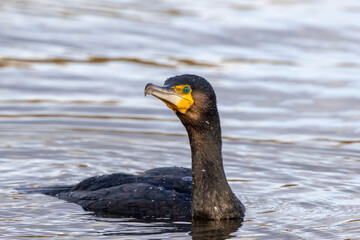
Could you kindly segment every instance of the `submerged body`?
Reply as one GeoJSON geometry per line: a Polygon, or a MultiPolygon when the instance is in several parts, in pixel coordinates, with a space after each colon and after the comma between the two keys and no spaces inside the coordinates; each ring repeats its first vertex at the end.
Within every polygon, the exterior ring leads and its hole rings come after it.
{"type": "Polygon", "coordinates": [[[142,218],[158,218],[187,219],[191,219],[191,203],[190,203],[192,191],[191,186],[191,169],[176,167],[168,167],[166,168],[157,168],[149,170],[139,175],[135,175],[120,173],[116,173],[108,175],[96,176],[86,179],[75,185],[69,186],[58,186],[42,188],[25,189],[26,193],[36,192],[40,192],[47,195],[56,196],[66,201],[75,203],[83,207],[84,210],[91,211],[103,216],[116,216],[142,218]]]}
{"type": "Polygon", "coordinates": [[[120,173],[89,178],[73,186],[63,186],[33,189],[27,189],[27,192],[39,192],[58,197],[67,201],[77,203],[87,210],[100,214],[129,217],[144,218],[201,219],[205,220],[240,219],[244,217],[245,208],[232,191],[227,181],[223,167],[222,154],[222,145],[220,121],[217,109],[215,92],[211,86],[204,78],[194,75],[181,75],[167,79],[163,88],[149,83],[145,89],[145,95],[150,94],[158,98],[174,111],[183,124],[188,133],[192,156],[192,170],[184,168],[157,168],[149,170],[139,175],[132,175],[120,173]]]}

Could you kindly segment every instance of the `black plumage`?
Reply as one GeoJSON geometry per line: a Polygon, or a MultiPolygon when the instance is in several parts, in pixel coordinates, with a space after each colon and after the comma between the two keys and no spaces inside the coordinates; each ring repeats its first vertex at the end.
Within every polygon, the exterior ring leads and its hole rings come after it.
{"type": "Polygon", "coordinates": [[[145,94],[151,94],[165,102],[176,114],[187,130],[191,147],[192,157],[192,170],[178,167],[166,168],[157,168],[149,170],[139,175],[132,175],[120,173],[92,177],[72,186],[60,186],[32,189],[26,189],[27,192],[39,192],[57,197],[80,205],[86,210],[105,215],[144,218],[201,219],[211,220],[228,219],[240,219],[244,217],[245,208],[232,191],[226,179],[222,159],[222,146],[220,120],[216,104],[216,95],[208,81],[201,77],[194,75],[181,75],[167,79],[163,88],[149,83],[145,89],[145,94]]]}
{"type": "Polygon", "coordinates": [[[118,216],[142,218],[167,218],[184,219],[189,218],[191,210],[190,200],[191,198],[191,170],[186,168],[172,167],[167,168],[157,168],[149,170],[139,175],[134,175],[118,173],[100,176],[96,176],[86,179],[75,185],[71,186],[61,186],[33,189],[28,189],[28,192],[40,192],[49,195],[58,197],[61,199],[81,205],[85,210],[94,212],[101,215],[110,216],[118,216]]]}

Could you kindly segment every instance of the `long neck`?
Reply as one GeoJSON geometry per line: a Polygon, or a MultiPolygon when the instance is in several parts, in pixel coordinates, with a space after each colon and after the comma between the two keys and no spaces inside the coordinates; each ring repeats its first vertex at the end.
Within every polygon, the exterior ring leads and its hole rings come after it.
{"type": "Polygon", "coordinates": [[[243,217],[243,206],[233,193],[227,182],[223,166],[222,153],[222,144],[220,122],[218,114],[217,113],[196,125],[188,125],[184,124],[188,133],[191,147],[192,157],[192,185],[193,189],[192,198],[192,217],[196,219],[214,219],[235,218],[239,218],[243,217]]]}

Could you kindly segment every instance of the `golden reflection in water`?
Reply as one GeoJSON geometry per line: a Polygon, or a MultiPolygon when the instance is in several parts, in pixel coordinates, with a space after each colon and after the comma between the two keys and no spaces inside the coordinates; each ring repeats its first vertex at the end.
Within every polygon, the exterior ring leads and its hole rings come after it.
{"type": "Polygon", "coordinates": [[[175,68],[180,65],[190,66],[205,67],[217,67],[217,65],[212,63],[201,62],[190,59],[184,59],[172,57],[166,57],[166,64],[158,61],[151,60],[131,57],[104,57],[99,56],[95,57],[90,57],[86,59],[57,58],[35,59],[30,59],[8,58],[0,58],[0,67],[27,67],[31,64],[54,64],[61,65],[75,63],[89,63],[95,64],[113,62],[125,62],[152,66],[156,67],[167,68],[175,68]]]}

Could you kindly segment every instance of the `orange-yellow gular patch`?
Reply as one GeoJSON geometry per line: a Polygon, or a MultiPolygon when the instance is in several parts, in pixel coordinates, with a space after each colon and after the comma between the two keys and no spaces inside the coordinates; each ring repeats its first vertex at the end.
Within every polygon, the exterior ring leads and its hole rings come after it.
{"type": "Polygon", "coordinates": [[[177,94],[181,97],[176,105],[174,106],[175,110],[172,107],[168,106],[171,108],[175,111],[176,110],[184,114],[190,107],[194,102],[194,101],[191,94],[192,90],[190,86],[188,85],[180,85],[172,87],[177,94]]]}
{"type": "Polygon", "coordinates": [[[167,106],[173,110],[175,112],[186,113],[186,112],[194,102],[194,101],[191,94],[192,90],[190,86],[189,85],[165,86],[161,87],[153,84],[148,84],[145,89],[145,95],[150,94],[158,98],[164,102],[165,102],[167,106]]]}

